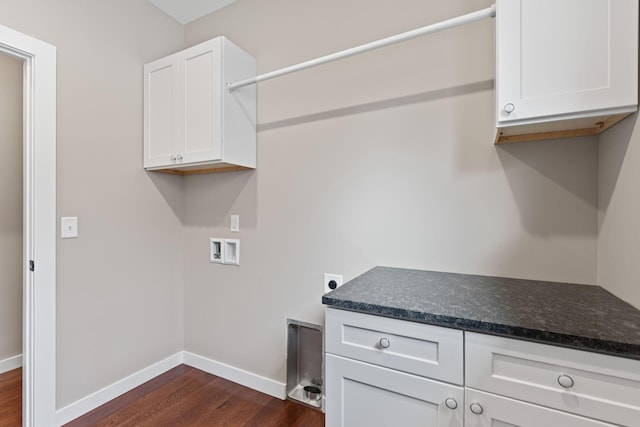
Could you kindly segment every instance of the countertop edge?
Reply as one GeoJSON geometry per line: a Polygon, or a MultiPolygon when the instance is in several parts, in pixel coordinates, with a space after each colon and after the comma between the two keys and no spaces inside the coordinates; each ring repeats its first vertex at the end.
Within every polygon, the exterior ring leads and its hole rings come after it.
{"type": "Polygon", "coordinates": [[[629,359],[640,360],[640,345],[631,344],[572,335],[495,323],[408,310],[350,301],[338,300],[323,296],[322,303],[327,307],[408,321],[492,335],[550,345],[629,359]]]}

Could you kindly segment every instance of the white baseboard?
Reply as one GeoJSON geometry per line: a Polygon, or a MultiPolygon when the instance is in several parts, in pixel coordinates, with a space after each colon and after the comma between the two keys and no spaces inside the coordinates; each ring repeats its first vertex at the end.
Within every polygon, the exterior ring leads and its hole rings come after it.
{"type": "Polygon", "coordinates": [[[56,411],[56,425],[61,426],[85,414],[111,400],[154,378],[183,363],[183,352],[179,352],[165,359],[135,373],[84,398],[56,411]]]}
{"type": "MultiPolygon", "coordinates": [[[[56,411],[56,425],[61,426],[83,415],[117,397],[183,363],[187,365],[269,395],[284,400],[286,396],[286,385],[250,372],[188,352],[184,351],[175,354],[163,360],[137,372],[117,382],[56,411]]],[[[0,369],[3,365],[6,361],[0,361],[0,369]]]]}
{"type": "Polygon", "coordinates": [[[6,360],[0,360],[0,374],[19,368],[23,366],[22,359],[22,354],[5,359],[6,360]]]}
{"type": "Polygon", "coordinates": [[[283,400],[286,398],[286,385],[284,384],[250,372],[185,351],[183,353],[183,363],[190,366],[258,391],[283,400]]]}

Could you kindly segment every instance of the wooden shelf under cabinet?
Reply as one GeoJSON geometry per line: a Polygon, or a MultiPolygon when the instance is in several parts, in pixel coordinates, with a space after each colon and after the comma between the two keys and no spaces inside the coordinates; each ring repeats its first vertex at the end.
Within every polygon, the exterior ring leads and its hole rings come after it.
{"type": "Polygon", "coordinates": [[[539,123],[528,125],[524,125],[512,128],[507,127],[503,128],[497,128],[495,140],[494,144],[498,145],[512,143],[577,137],[597,135],[603,132],[632,114],[634,112],[626,112],[626,113],[604,116],[589,117],[576,119],[553,123],[539,123]],[[559,127],[562,129],[554,129],[554,127],[559,127]]]}

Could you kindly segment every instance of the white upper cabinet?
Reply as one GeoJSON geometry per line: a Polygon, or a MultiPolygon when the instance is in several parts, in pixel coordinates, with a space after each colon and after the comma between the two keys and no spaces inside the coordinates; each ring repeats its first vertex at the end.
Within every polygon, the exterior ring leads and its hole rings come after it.
{"type": "Polygon", "coordinates": [[[230,91],[226,88],[226,84],[255,76],[255,60],[224,37],[218,37],[148,64],[144,68],[144,165],[146,169],[182,174],[255,168],[256,156],[256,91],[253,85],[230,91]]]}
{"type": "Polygon", "coordinates": [[[496,113],[499,142],[597,134],[638,109],[638,0],[497,0],[497,39],[496,113]]]}

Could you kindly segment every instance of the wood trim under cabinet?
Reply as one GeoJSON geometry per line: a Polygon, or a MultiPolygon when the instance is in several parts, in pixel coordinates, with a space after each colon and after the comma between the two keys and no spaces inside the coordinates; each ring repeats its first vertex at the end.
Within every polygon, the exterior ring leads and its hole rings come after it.
{"type": "Polygon", "coordinates": [[[245,170],[252,170],[253,168],[246,167],[240,166],[223,166],[225,167],[210,168],[206,168],[194,170],[167,169],[152,170],[149,172],[158,172],[167,174],[171,174],[183,176],[187,175],[202,174],[210,173],[227,172],[245,170]]]}
{"type": "Polygon", "coordinates": [[[586,128],[563,130],[517,135],[504,135],[500,128],[497,130],[496,135],[495,145],[520,142],[536,141],[554,139],[596,135],[606,130],[633,113],[624,113],[607,117],[605,120],[597,122],[595,126],[586,128]]]}

